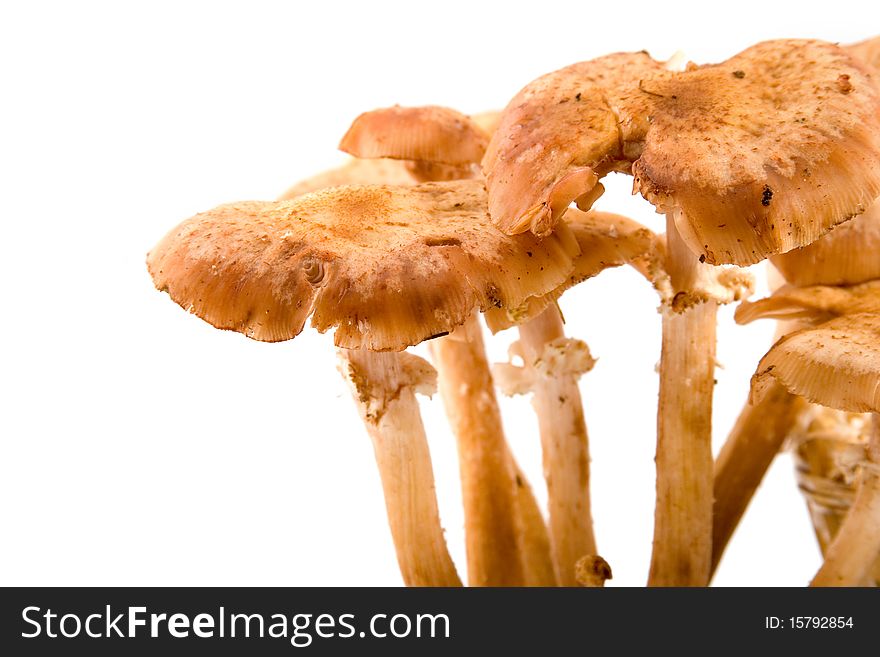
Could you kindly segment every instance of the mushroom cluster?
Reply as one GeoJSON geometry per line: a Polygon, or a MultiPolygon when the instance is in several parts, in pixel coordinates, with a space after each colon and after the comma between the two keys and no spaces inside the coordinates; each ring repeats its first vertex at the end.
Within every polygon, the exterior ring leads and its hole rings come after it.
{"type": "MultiPolygon", "coordinates": [[[[595,363],[586,342],[568,335],[559,304],[565,291],[613,266],[631,265],[658,292],[663,329],[657,428],[657,492],[649,586],[705,586],[767,465],[802,420],[807,401],[852,413],[880,413],[880,302],[876,211],[880,188],[880,90],[876,70],[876,40],[845,47],[819,41],[783,40],[760,43],[719,64],[659,62],[645,52],[614,54],[564,68],[531,82],[501,111],[468,116],[447,107],[388,107],[357,117],[339,145],[354,158],[341,167],[296,184],[276,200],[226,204],[186,220],[168,233],[146,257],[153,283],[185,309],[215,326],[271,343],[296,337],[308,322],[321,333],[332,329],[340,365],[374,448],[398,562],[407,586],[460,586],[462,581],[447,549],[434,487],[435,476],[416,395],[440,392],[457,443],[465,523],[468,586],[602,586],[612,573],[596,544],[591,517],[588,433],[578,381],[595,363]],[[789,283],[768,299],[739,306],[737,319],[772,317],[798,320],[757,366],[751,399],[716,462],[711,447],[717,307],[749,297],[754,283],[746,267],[770,257],[789,283]],[[545,515],[505,439],[496,391],[530,395],[538,421],[548,499],[545,515]],[[593,209],[609,171],[633,175],[634,188],[666,217],[666,235],[658,235],[633,220],[593,209]],[[489,364],[480,317],[493,333],[516,327],[510,363],[489,364]],[[431,363],[406,350],[428,340],[431,363]]],[[[864,584],[880,550],[880,430],[875,419],[848,471],[857,488],[851,511],[827,546],[827,561],[813,583],[864,584]]]]}

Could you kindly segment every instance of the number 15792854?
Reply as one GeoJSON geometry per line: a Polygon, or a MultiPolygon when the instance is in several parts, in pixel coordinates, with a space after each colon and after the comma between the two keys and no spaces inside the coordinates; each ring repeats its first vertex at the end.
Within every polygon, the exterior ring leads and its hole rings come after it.
{"type": "Polygon", "coordinates": [[[765,629],[852,629],[854,626],[853,618],[844,616],[793,616],[785,618],[773,616],[765,616],[765,629]]]}

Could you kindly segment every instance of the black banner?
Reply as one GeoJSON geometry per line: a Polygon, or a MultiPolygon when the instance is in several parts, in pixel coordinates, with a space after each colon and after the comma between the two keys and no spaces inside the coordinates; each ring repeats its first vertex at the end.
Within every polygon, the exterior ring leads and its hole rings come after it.
{"type": "Polygon", "coordinates": [[[611,649],[615,652],[662,648],[677,654],[699,654],[753,647],[831,649],[838,653],[851,646],[876,644],[880,611],[880,593],[875,589],[411,589],[382,588],[27,588],[2,590],[0,655],[186,655],[201,654],[296,655],[394,654],[449,655],[456,649],[491,649],[493,654],[538,655],[611,649]]]}

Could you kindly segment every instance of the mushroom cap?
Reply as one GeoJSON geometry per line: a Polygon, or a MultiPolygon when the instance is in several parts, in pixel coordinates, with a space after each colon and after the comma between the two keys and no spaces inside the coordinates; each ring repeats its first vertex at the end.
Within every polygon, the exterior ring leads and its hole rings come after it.
{"type": "Polygon", "coordinates": [[[800,320],[807,323],[817,324],[842,315],[861,313],[880,313],[880,279],[848,287],[838,286],[812,286],[806,287],[784,286],[776,291],[769,297],[753,302],[744,302],[736,309],[735,320],[740,324],[745,324],[758,319],[768,318],[780,320],[800,320]]]}
{"type": "Polygon", "coordinates": [[[830,285],[853,285],[880,278],[880,202],[875,202],[865,213],[837,226],[830,232],[807,246],[772,257],[771,262],[789,283],[799,286],[830,285]]]}
{"type": "Polygon", "coordinates": [[[850,412],[880,412],[880,315],[872,313],[857,313],[836,318],[818,327],[799,330],[780,339],[761,360],[752,381],[752,400],[759,400],[775,379],[793,393],[802,396],[811,402],[850,412]]]}
{"type": "Polygon", "coordinates": [[[335,342],[339,347],[397,351],[456,328],[475,310],[521,305],[526,298],[557,288],[569,276],[579,246],[565,230],[544,241],[530,235],[508,237],[492,225],[487,214],[485,187],[478,180],[428,184],[409,187],[382,185],[333,188],[286,201],[232,203],[198,215],[175,227],[148,255],[147,264],[157,288],[168,292],[174,301],[218,328],[235,330],[257,340],[278,341],[296,337],[311,314],[313,327],[323,332],[336,326],[335,342]]]}
{"type": "Polygon", "coordinates": [[[477,164],[481,161],[489,139],[488,134],[466,115],[448,108],[435,106],[409,107],[394,106],[360,114],[340,142],[339,149],[361,158],[387,157],[397,159],[421,161],[457,166],[477,164]]]}
{"type": "Polygon", "coordinates": [[[854,44],[850,44],[844,47],[857,58],[876,69],[880,69],[880,36],[870,38],[854,44]]]}
{"type": "Polygon", "coordinates": [[[375,159],[367,160],[352,158],[347,162],[340,166],[323,172],[295,184],[289,188],[277,200],[290,200],[308,193],[332,187],[347,185],[367,185],[378,184],[401,185],[412,184],[416,182],[404,162],[388,159],[375,159]]]}
{"type": "Polygon", "coordinates": [[[473,122],[483,130],[490,139],[497,129],[501,119],[501,112],[496,110],[489,110],[471,115],[470,118],[473,122]]]}
{"type": "Polygon", "coordinates": [[[605,269],[631,263],[647,256],[654,247],[656,237],[653,232],[632,219],[616,214],[595,211],[585,212],[573,208],[565,217],[564,221],[578,245],[581,253],[574,258],[574,268],[564,282],[549,293],[530,297],[518,307],[491,308],[484,313],[487,324],[493,333],[513,326],[536,316],[549,305],[555,302],[568,289],[600,273],[605,269]]]}
{"type": "Polygon", "coordinates": [[[488,180],[491,216],[505,232],[548,234],[571,202],[580,199],[579,207],[593,200],[596,181],[610,170],[632,170],[635,188],[662,212],[677,210],[675,224],[690,250],[712,264],[753,264],[768,256],[809,244],[835,225],[863,212],[880,193],[880,94],[868,68],[841,47],[819,41],[781,40],[760,43],[720,64],[669,71],[643,54],[617,55],[571,66],[539,79],[527,86],[507,107],[482,164],[488,180]]]}
{"type": "Polygon", "coordinates": [[[603,174],[620,166],[630,169],[622,152],[623,146],[617,111],[607,98],[620,95],[627,85],[638,85],[639,80],[664,71],[663,64],[654,60],[645,52],[633,53],[618,53],[571,65],[536,79],[516,95],[503,111],[482,163],[489,190],[490,214],[502,230],[511,233],[530,231],[539,235],[548,235],[573,200],[589,192],[603,174]]]}

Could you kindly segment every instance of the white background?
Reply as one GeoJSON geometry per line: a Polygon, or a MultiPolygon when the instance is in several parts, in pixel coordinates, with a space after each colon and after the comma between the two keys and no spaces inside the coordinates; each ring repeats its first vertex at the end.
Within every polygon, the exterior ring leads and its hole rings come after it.
{"type": "MultiPolygon", "coordinates": [[[[209,327],[154,290],[144,265],[145,253],[177,222],[225,201],[274,198],[290,184],[343,160],[334,146],[359,112],[392,104],[445,104],[470,113],[500,107],[530,79],[563,65],[614,51],[648,49],[660,59],[680,50],[696,62],[720,61],[762,38],[815,37],[848,43],[880,32],[878,10],[859,3],[715,3],[541,2],[527,3],[218,3],[4,3],[0,12],[0,179],[2,314],[0,502],[0,583],[24,585],[396,585],[400,582],[369,442],[336,369],[331,337],[308,330],[291,343],[263,344],[209,327]]],[[[613,585],[642,585],[648,572],[653,521],[655,416],[660,325],[655,295],[633,271],[616,269],[588,282],[562,299],[570,333],[586,340],[600,361],[582,384],[591,438],[594,510],[599,547],[614,569],[613,585]]],[[[805,585],[820,563],[815,540],[786,455],[777,460],[733,540],[715,581],[721,585],[805,585]]],[[[749,377],[772,337],[771,323],[736,328],[730,307],[720,314],[715,444],[717,450],[746,397],[749,377]]],[[[424,405],[450,550],[464,573],[463,538],[455,449],[437,397],[424,405]]],[[[545,500],[535,422],[526,398],[503,401],[508,437],[537,492],[545,500]]],[[[630,180],[616,175],[598,207],[624,212],[662,231],[662,221],[643,200],[629,197],[630,180]]],[[[502,359],[513,336],[511,331],[490,340],[492,358],[502,359]]]]}

